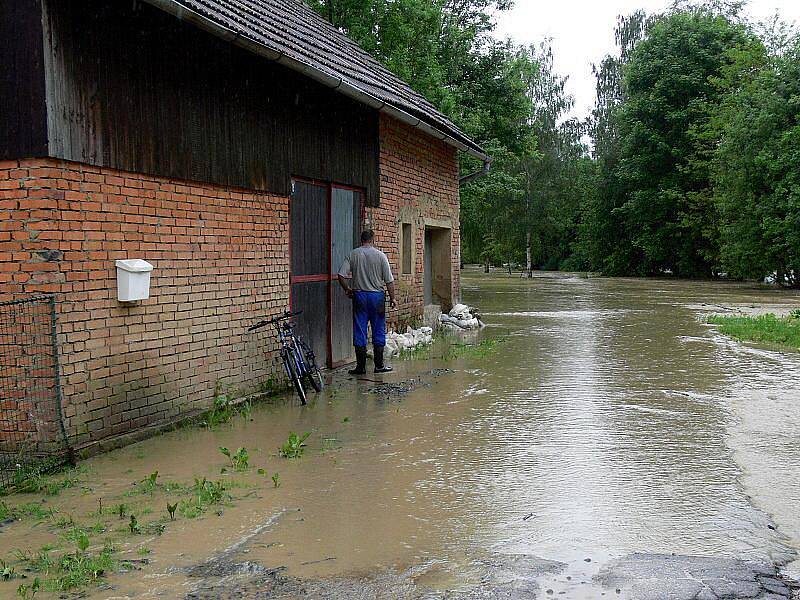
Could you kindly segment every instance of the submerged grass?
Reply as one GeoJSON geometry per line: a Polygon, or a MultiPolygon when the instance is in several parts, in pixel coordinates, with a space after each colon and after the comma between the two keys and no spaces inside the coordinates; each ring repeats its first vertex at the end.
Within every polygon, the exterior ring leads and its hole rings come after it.
{"type": "Polygon", "coordinates": [[[784,317],[778,317],[773,314],[768,314],[756,316],[727,316],[715,315],[708,318],[707,323],[718,325],[721,332],[738,340],[755,342],[774,345],[787,349],[800,350],[800,311],[794,311],[791,315],[784,317]]]}

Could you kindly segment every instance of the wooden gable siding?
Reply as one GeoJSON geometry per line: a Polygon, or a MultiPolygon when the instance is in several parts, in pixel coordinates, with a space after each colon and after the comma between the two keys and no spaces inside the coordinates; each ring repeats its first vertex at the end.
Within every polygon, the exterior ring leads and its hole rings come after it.
{"type": "Polygon", "coordinates": [[[41,4],[39,0],[0,0],[0,112],[0,159],[27,157],[41,157],[47,155],[47,141],[41,4]]]}
{"type": "Polygon", "coordinates": [[[149,174],[249,188],[289,195],[291,175],[344,183],[365,188],[371,205],[377,203],[378,113],[281,66],[246,52],[146,4],[122,0],[84,0],[80,2],[46,1],[44,22],[46,57],[49,153],[52,157],[149,174]]]}

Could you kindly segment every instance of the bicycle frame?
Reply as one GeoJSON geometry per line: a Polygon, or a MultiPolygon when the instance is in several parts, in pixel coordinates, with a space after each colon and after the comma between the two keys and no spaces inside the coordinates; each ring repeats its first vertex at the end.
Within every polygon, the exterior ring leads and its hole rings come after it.
{"type": "Polygon", "coordinates": [[[303,404],[306,404],[306,395],[303,380],[307,379],[311,386],[318,392],[322,391],[324,382],[317,366],[313,350],[304,341],[301,336],[295,334],[296,323],[291,318],[301,313],[287,311],[282,315],[269,320],[264,320],[248,328],[248,331],[253,331],[269,325],[273,326],[277,335],[279,344],[279,352],[286,375],[294,386],[303,404]]]}
{"type": "MultiPolygon", "coordinates": [[[[295,324],[291,321],[287,321],[281,322],[279,321],[274,324],[282,350],[289,353],[294,364],[297,369],[298,375],[302,376],[308,373],[308,369],[303,354],[298,345],[294,332],[295,324]]],[[[290,373],[286,374],[291,377],[290,373]]]]}

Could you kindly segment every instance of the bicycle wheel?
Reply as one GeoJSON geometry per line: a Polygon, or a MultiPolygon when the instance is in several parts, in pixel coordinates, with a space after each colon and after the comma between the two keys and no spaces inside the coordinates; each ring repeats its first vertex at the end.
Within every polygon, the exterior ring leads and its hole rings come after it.
{"type": "Polygon", "coordinates": [[[296,392],[300,399],[303,405],[307,404],[306,398],[306,394],[297,365],[293,350],[284,350],[281,354],[284,366],[296,392]]]}
{"type": "Polygon", "coordinates": [[[313,351],[301,338],[297,340],[300,351],[303,355],[305,360],[305,374],[309,382],[316,392],[321,392],[324,387],[324,380],[320,370],[316,363],[315,355],[313,351]]]}

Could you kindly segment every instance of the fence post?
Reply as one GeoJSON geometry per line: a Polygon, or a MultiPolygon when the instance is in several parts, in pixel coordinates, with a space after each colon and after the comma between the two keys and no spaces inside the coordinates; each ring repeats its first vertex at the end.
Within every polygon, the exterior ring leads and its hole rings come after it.
{"type": "Polygon", "coordinates": [[[63,397],[61,385],[60,362],[60,358],[57,335],[57,316],[55,295],[50,295],[50,321],[54,367],[54,375],[56,395],[56,408],[58,416],[59,426],[65,449],[65,457],[67,462],[71,465],[75,465],[75,459],[73,450],[69,442],[65,422],[63,407],[63,397]]]}

